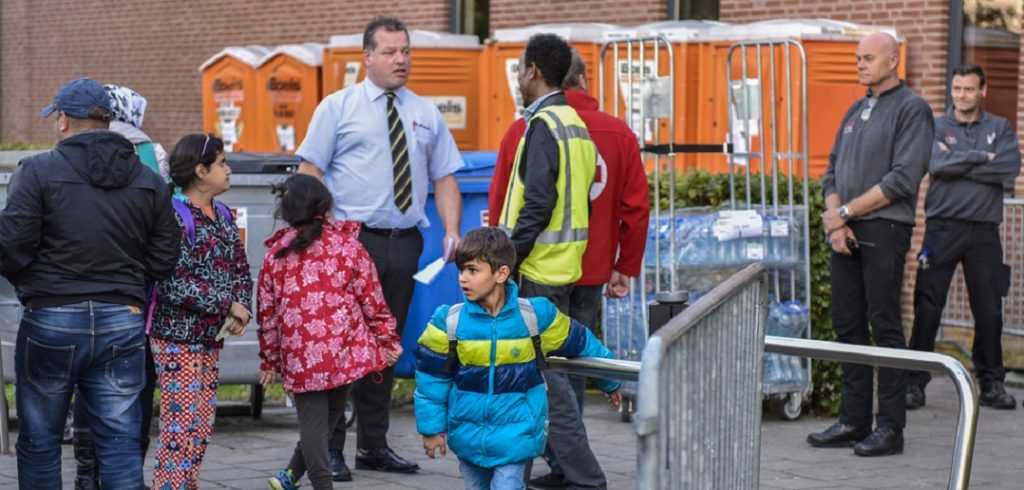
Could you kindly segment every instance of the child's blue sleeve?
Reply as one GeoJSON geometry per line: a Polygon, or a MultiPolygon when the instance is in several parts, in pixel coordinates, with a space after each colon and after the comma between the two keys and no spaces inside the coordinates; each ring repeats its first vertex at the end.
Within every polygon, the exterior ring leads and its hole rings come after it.
{"type": "MultiPolygon", "coordinates": [[[[542,350],[548,355],[570,358],[579,357],[590,357],[616,359],[615,355],[600,342],[587,327],[557,310],[551,302],[543,298],[535,298],[531,300],[537,313],[538,321],[540,325],[542,350]]],[[[610,393],[617,390],[621,385],[620,381],[601,379],[594,379],[603,392],[610,393]]]]}
{"type": "Polygon", "coordinates": [[[452,387],[452,374],[445,371],[444,367],[447,361],[448,345],[445,319],[449,307],[443,304],[436,311],[420,337],[414,353],[416,369],[416,388],[413,398],[418,432],[423,435],[436,435],[447,431],[447,409],[449,394],[452,387]]]}

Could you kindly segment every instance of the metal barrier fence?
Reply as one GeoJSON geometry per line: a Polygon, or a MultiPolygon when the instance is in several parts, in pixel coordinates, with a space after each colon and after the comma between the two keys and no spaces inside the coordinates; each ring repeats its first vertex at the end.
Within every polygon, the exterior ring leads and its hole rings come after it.
{"type": "MultiPolygon", "coordinates": [[[[1018,336],[1024,336],[1024,199],[1005,199],[1004,204],[1004,219],[1000,229],[1004,251],[1004,263],[1011,267],[1011,284],[1010,289],[1003,303],[1003,333],[1018,336]]],[[[973,328],[974,320],[970,310],[968,293],[964,279],[962,267],[958,267],[951,283],[947,297],[947,305],[943,312],[942,325],[969,328],[973,328]]]]}
{"type": "Polygon", "coordinates": [[[637,486],[644,489],[722,488],[737,489],[758,487],[761,410],[760,396],[764,330],[767,317],[768,284],[765,265],[755,263],[736,273],[652,335],[645,348],[638,381],[637,406],[634,423],[638,438],[638,463],[637,486]]]}
{"type": "Polygon", "coordinates": [[[644,363],[602,359],[550,359],[550,368],[567,373],[640,382],[634,426],[638,436],[637,489],[730,488],[757,488],[759,481],[761,405],[759,401],[761,361],[765,352],[904,369],[939,371],[951,377],[959,394],[959,416],[949,478],[948,489],[968,489],[978,414],[977,390],[970,373],[954,358],[940,354],[763,335],[766,316],[767,275],[763,264],[755,264],[734,275],[651,336],[644,353],[644,363]]]}

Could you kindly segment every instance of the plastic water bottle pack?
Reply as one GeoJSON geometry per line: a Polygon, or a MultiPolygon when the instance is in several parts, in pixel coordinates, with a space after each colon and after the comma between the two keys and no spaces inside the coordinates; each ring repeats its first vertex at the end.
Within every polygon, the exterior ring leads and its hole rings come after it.
{"type": "Polygon", "coordinates": [[[648,296],[642,300],[638,298],[630,302],[630,297],[608,299],[603,324],[605,345],[616,354],[619,359],[628,360],[639,360],[646,344],[648,327],[645,321],[645,311],[648,304],[654,300],[653,296],[648,296]]]}
{"type": "MultiPolygon", "coordinates": [[[[802,337],[808,325],[809,315],[809,309],[798,301],[772,302],[769,306],[769,310],[766,331],[768,335],[787,337],[802,337]]],[[[797,383],[802,384],[807,381],[807,373],[802,358],[772,353],[765,353],[764,362],[763,383],[768,384],[784,384],[797,383]]]]}

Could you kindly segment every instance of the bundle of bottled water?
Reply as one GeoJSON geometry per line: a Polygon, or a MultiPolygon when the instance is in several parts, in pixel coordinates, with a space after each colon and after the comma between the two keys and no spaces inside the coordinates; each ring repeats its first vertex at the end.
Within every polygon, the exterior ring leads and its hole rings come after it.
{"type": "MultiPolygon", "coordinates": [[[[766,331],[767,335],[787,337],[802,337],[805,333],[809,323],[809,309],[798,301],[772,302],[769,306],[769,310],[766,331]]],[[[802,384],[807,382],[807,371],[802,358],[774,353],[765,353],[764,362],[763,381],[765,385],[776,384],[802,384]]]]}
{"type": "Polygon", "coordinates": [[[694,214],[689,212],[672,217],[664,216],[650,220],[645,258],[648,264],[660,263],[663,267],[673,263],[680,266],[744,264],[754,262],[789,262],[797,259],[797,224],[791,216],[779,215],[761,215],[755,210],[745,210],[694,214]]]}
{"type": "Polygon", "coordinates": [[[648,325],[645,320],[648,304],[654,301],[654,295],[647,295],[646,298],[637,297],[611,298],[607,300],[602,325],[605,344],[619,359],[628,360],[639,360],[647,340],[648,325]]]}

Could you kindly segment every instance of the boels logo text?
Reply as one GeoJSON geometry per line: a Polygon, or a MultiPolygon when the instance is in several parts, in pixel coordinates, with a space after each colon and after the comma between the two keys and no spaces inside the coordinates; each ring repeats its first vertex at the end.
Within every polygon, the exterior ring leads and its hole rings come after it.
{"type": "Polygon", "coordinates": [[[236,90],[243,90],[243,84],[241,80],[234,80],[224,81],[218,78],[213,81],[212,88],[213,92],[220,92],[236,90]]]}
{"type": "Polygon", "coordinates": [[[291,78],[284,80],[279,79],[275,77],[271,77],[267,83],[267,88],[272,91],[301,91],[301,81],[295,78],[291,78]]]}
{"type": "Polygon", "coordinates": [[[464,110],[464,107],[456,101],[450,99],[445,101],[437,103],[437,107],[440,112],[444,115],[451,114],[455,115],[462,114],[464,110]]]}

